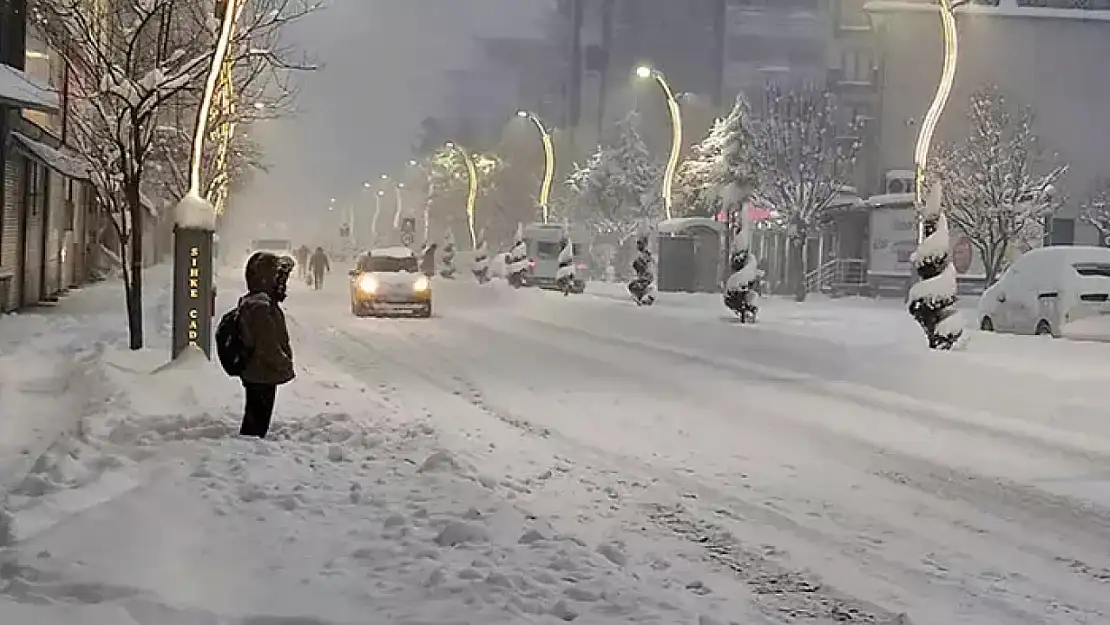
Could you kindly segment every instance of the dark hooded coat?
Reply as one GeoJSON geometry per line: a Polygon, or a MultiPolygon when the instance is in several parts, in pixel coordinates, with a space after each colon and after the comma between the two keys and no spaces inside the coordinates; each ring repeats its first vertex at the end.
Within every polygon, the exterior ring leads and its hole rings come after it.
{"type": "Polygon", "coordinates": [[[245,273],[248,293],[239,300],[239,315],[244,341],[251,350],[251,355],[246,367],[240,377],[244,382],[260,384],[281,385],[294,379],[293,355],[284,313],[278,304],[285,299],[288,279],[293,267],[293,261],[265,252],[258,252],[248,261],[245,273]]]}

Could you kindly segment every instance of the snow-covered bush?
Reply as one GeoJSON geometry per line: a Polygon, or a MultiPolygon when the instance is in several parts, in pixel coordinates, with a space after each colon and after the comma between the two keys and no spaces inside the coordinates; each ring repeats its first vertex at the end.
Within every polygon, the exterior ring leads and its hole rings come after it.
{"type": "Polygon", "coordinates": [[[942,210],[942,188],[940,183],[935,183],[921,211],[925,237],[911,258],[919,280],[909,290],[909,312],[923,329],[932,349],[949,350],[960,345],[965,333],[964,322],[954,306],[957,300],[957,272],[950,260],[950,235],[946,217],[942,210]]]}
{"type": "Polygon", "coordinates": [[[514,240],[514,244],[507,255],[506,264],[506,275],[509,282],[514,286],[522,286],[524,276],[529,268],[527,246],[524,240],[522,224],[518,224],[514,240]]]}
{"type": "Polygon", "coordinates": [[[446,234],[441,256],[441,263],[440,276],[449,279],[453,279],[457,270],[455,265],[456,247],[454,235],[452,231],[448,230],[446,234]]]}
{"type": "Polygon", "coordinates": [[[731,274],[727,280],[723,297],[725,306],[739,317],[741,323],[754,322],[758,311],[756,285],[760,277],[757,259],[751,250],[750,239],[750,229],[745,228],[738,231],[733,237],[730,255],[730,267],[731,274]]]}
{"type": "Polygon", "coordinates": [[[1101,177],[1092,185],[1086,197],[1079,206],[1079,216],[1082,221],[1091,225],[1099,232],[1099,245],[1110,247],[1110,178],[1101,177]]]}
{"type": "Polygon", "coordinates": [[[475,251],[472,268],[472,272],[479,283],[483,284],[489,281],[490,265],[490,261],[488,247],[484,239],[483,239],[475,251]]]}
{"type": "Polygon", "coordinates": [[[563,246],[557,259],[558,265],[556,276],[556,283],[566,296],[573,290],[573,285],[576,280],[575,255],[573,242],[569,238],[564,241],[563,246]]]}

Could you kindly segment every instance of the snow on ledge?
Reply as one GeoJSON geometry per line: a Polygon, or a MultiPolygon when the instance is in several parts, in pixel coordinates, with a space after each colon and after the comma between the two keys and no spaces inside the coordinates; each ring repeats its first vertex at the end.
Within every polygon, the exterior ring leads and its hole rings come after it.
{"type": "Polygon", "coordinates": [[[175,222],[177,227],[211,231],[216,231],[216,214],[215,207],[207,200],[196,193],[190,191],[177,205],[175,211],[175,222]]]}
{"type": "MultiPolygon", "coordinates": [[[[998,6],[971,4],[958,7],[955,12],[959,14],[1022,18],[1061,19],[1088,21],[1110,21],[1110,10],[1033,7],[1019,6],[1015,3],[1002,0],[998,6]]],[[[864,11],[871,13],[915,12],[922,13],[935,13],[939,11],[939,5],[932,2],[916,2],[912,0],[871,0],[864,5],[864,11]]]]}

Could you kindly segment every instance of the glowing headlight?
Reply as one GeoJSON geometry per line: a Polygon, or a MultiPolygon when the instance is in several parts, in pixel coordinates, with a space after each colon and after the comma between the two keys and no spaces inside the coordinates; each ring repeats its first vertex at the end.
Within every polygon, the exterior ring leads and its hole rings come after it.
{"type": "Polygon", "coordinates": [[[428,278],[423,276],[417,278],[414,282],[413,287],[414,291],[419,292],[423,292],[429,290],[430,284],[428,278]]]}
{"type": "Polygon", "coordinates": [[[358,289],[363,292],[371,294],[376,292],[378,286],[378,282],[372,275],[363,275],[358,280],[358,289]]]}

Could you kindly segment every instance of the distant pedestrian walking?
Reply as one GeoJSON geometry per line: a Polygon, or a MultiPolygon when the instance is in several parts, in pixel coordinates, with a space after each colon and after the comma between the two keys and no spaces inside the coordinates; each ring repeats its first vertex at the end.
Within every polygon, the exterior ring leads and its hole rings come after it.
{"type": "Polygon", "coordinates": [[[330,265],[328,257],[322,247],[317,247],[310,260],[310,267],[313,279],[313,289],[320,290],[323,284],[324,274],[330,271],[330,265]]]}
{"type": "Polygon", "coordinates": [[[308,262],[311,251],[307,246],[302,244],[295,252],[295,256],[297,265],[298,276],[302,281],[308,277],[308,262]]]}

